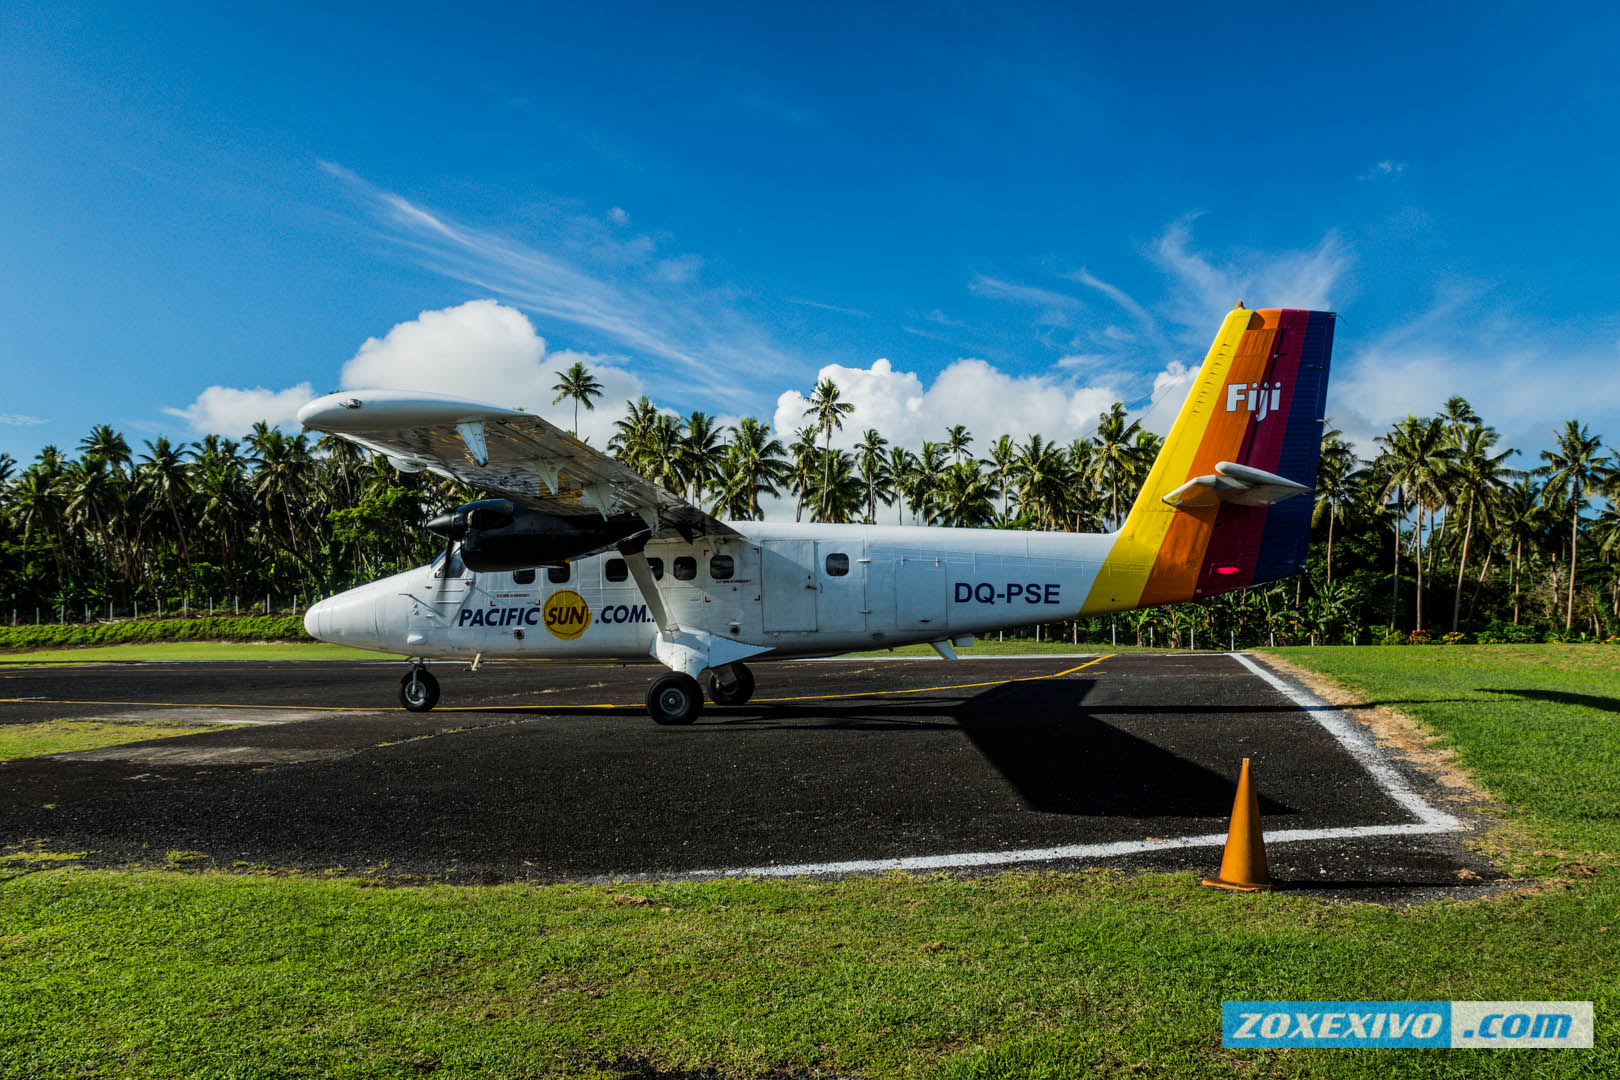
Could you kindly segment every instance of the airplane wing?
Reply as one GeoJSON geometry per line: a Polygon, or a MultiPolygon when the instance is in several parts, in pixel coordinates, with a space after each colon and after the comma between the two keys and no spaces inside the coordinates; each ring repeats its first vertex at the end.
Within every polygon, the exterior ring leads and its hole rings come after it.
{"type": "Polygon", "coordinates": [[[675,533],[688,539],[696,535],[737,535],[731,527],[537,416],[516,410],[416,391],[360,390],[331,394],[306,404],[297,415],[305,428],[333,434],[386,457],[401,471],[431,471],[560,517],[611,518],[632,513],[646,521],[653,537],[675,533]]]}

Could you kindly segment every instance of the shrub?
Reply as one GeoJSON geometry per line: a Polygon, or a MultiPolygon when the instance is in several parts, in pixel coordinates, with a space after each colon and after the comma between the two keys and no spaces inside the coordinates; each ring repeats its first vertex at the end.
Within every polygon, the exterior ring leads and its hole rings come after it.
{"type": "Polygon", "coordinates": [[[1468,635],[1462,632],[1453,631],[1443,635],[1442,642],[1447,645],[1455,645],[1464,643],[1468,635]]]}
{"type": "Polygon", "coordinates": [[[1408,643],[1406,638],[1400,631],[1391,631],[1380,638],[1380,644],[1386,646],[1399,646],[1408,643]]]}
{"type": "Polygon", "coordinates": [[[0,649],[41,648],[191,640],[273,641],[309,641],[300,616],[255,616],[243,617],[217,616],[188,619],[162,619],[79,625],[47,624],[0,627],[0,649]]]}
{"type": "Polygon", "coordinates": [[[1431,643],[1431,638],[1427,631],[1416,629],[1409,634],[1408,639],[1408,643],[1412,645],[1426,645],[1431,643]]]}

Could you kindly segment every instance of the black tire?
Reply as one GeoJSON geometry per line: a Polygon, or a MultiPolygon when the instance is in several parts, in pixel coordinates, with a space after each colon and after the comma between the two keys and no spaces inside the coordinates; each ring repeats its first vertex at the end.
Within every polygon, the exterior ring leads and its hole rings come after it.
{"type": "Polygon", "coordinates": [[[742,663],[735,663],[729,667],[735,682],[728,688],[723,684],[717,673],[711,671],[707,678],[707,685],[709,700],[719,706],[739,706],[747,703],[755,689],[755,679],[750,669],[742,663]]]}
{"type": "Polygon", "coordinates": [[[406,710],[414,712],[425,712],[431,710],[440,700],[440,685],[435,676],[425,669],[417,668],[407,673],[401,680],[399,695],[401,704],[406,710]]]}
{"type": "Polygon", "coordinates": [[[700,686],[694,678],[680,673],[671,673],[660,677],[653,682],[647,698],[647,708],[653,720],[660,725],[685,725],[693,723],[702,711],[703,698],[700,686]]]}

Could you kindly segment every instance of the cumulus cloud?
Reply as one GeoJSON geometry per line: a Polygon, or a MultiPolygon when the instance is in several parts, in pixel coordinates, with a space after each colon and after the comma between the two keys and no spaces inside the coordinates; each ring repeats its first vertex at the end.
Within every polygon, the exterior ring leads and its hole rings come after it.
{"type": "MultiPolygon", "coordinates": [[[[342,389],[381,388],[428,391],[528,410],[567,430],[573,427],[572,402],[553,403],[558,372],[583,361],[604,388],[594,410],[580,409],[580,432],[595,445],[604,447],[627,400],[636,400],[645,392],[640,379],[606,357],[565,350],[551,351],[524,313],[485,298],[442,310],[423,311],[417,318],[399,323],[381,337],[367,339],[341,370],[342,389]]],[[[297,410],[315,396],[308,381],[281,391],[210,386],[185,408],[165,408],[164,413],[183,419],[198,433],[216,432],[239,437],[261,419],[281,427],[294,427],[297,410]]]]}
{"type": "MultiPolygon", "coordinates": [[[[1032,432],[1061,441],[1094,433],[1098,415],[1121,397],[1111,385],[1069,386],[1049,377],[1012,375],[981,359],[967,358],[952,362],[927,385],[916,372],[895,370],[888,359],[879,359],[866,369],[827,364],[817,373],[817,380],[830,377],[840,388],[843,400],[856,406],[841,432],[834,432],[833,446],[851,448],[867,427],[875,427],[893,443],[916,450],[924,440],[941,440],[947,427],[963,423],[974,436],[973,451],[981,452],[1003,433],[1021,440],[1032,432]]],[[[809,403],[805,394],[795,389],[780,394],[772,421],[776,431],[787,438],[811,421],[803,414],[809,403]]]]}
{"type": "Polygon", "coordinates": [[[216,433],[238,438],[248,433],[256,422],[264,421],[275,427],[295,426],[296,411],[315,396],[309,381],[279,391],[258,387],[244,389],[215,385],[204,389],[191,404],[183,408],[165,407],[163,413],[185,420],[196,433],[216,433]]]}
{"type": "Polygon", "coordinates": [[[595,410],[580,409],[580,431],[596,446],[604,446],[611,435],[613,421],[622,416],[624,401],[637,399],[645,392],[639,377],[601,356],[566,350],[551,351],[524,313],[487,298],[446,309],[422,312],[417,318],[396,325],[383,338],[369,338],[343,367],[340,384],[346,389],[376,387],[421,390],[523,408],[569,430],[573,425],[572,402],[553,403],[558,372],[582,361],[604,388],[595,410]]]}

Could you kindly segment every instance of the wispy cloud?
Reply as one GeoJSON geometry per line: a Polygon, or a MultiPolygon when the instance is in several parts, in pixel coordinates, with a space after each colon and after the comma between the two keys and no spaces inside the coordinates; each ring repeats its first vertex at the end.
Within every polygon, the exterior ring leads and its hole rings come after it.
{"type": "Polygon", "coordinates": [[[788,302],[795,305],[813,308],[861,318],[872,318],[871,313],[866,311],[803,298],[795,298],[789,297],[788,302]]]}
{"type": "Polygon", "coordinates": [[[1048,289],[1005,280],[981,274],[975,277],[968,287],[973,293],[986,298],[1005,301],[1041,309],[1040,321],[1048,325],[1065,326],[1069,324],[1071,315],[1085,308],[1084,303],[1076,297],[1048,289]]]}
{"type": "Polygon", "coordinates": [[[1374,163],[1358,179],[1365,181],[1387,178],[1392,178],[1404,172],[1408,167],[1406,163],[1393,160],[1385,160],[1374,163]]]}
{"type": "Polygon", "coordinates": [[[560,323],[593,334],[633,357],[666,361],[667,367],[646,372],[650,386],[666,395],[684,397],[694,392],[742,404],[751,400],[753,381],[738,376],[766,371],[787,374],[804,368],[738,305],[736,292],[703,283],[701,257],[687,253],[664,253],[665,239],[643,234],[625,237],[622,228],[628,221],[579,216],[539,224],[532,239],[467,225],[377,186],[338,164],[321,163],[369,213],[382,238],[428,269],[507,300],[550,324],[560,323]]]}
{"type": "Polygon", "coordinates": [[[48,422],[47,418],[23,414],[0,414],[0,425],[15,426],[21,427],[41,425],[48,422]]]}
{"type": "Polygon", "coordinates": [[[1168,226],[1152,250],[1153,261],[1171,277],[1171,290],[1164,309],[1188,341],[1202,338],[1239,299],[1253,306],[1318,309],[1329,309],[1355,259],[1347,244],[1332,230],[1312,249],[1299,251],[1246,252],[1220,263],[1193,249],[1191,226],[1197,215],[1190,215],[1168,226]]]}

